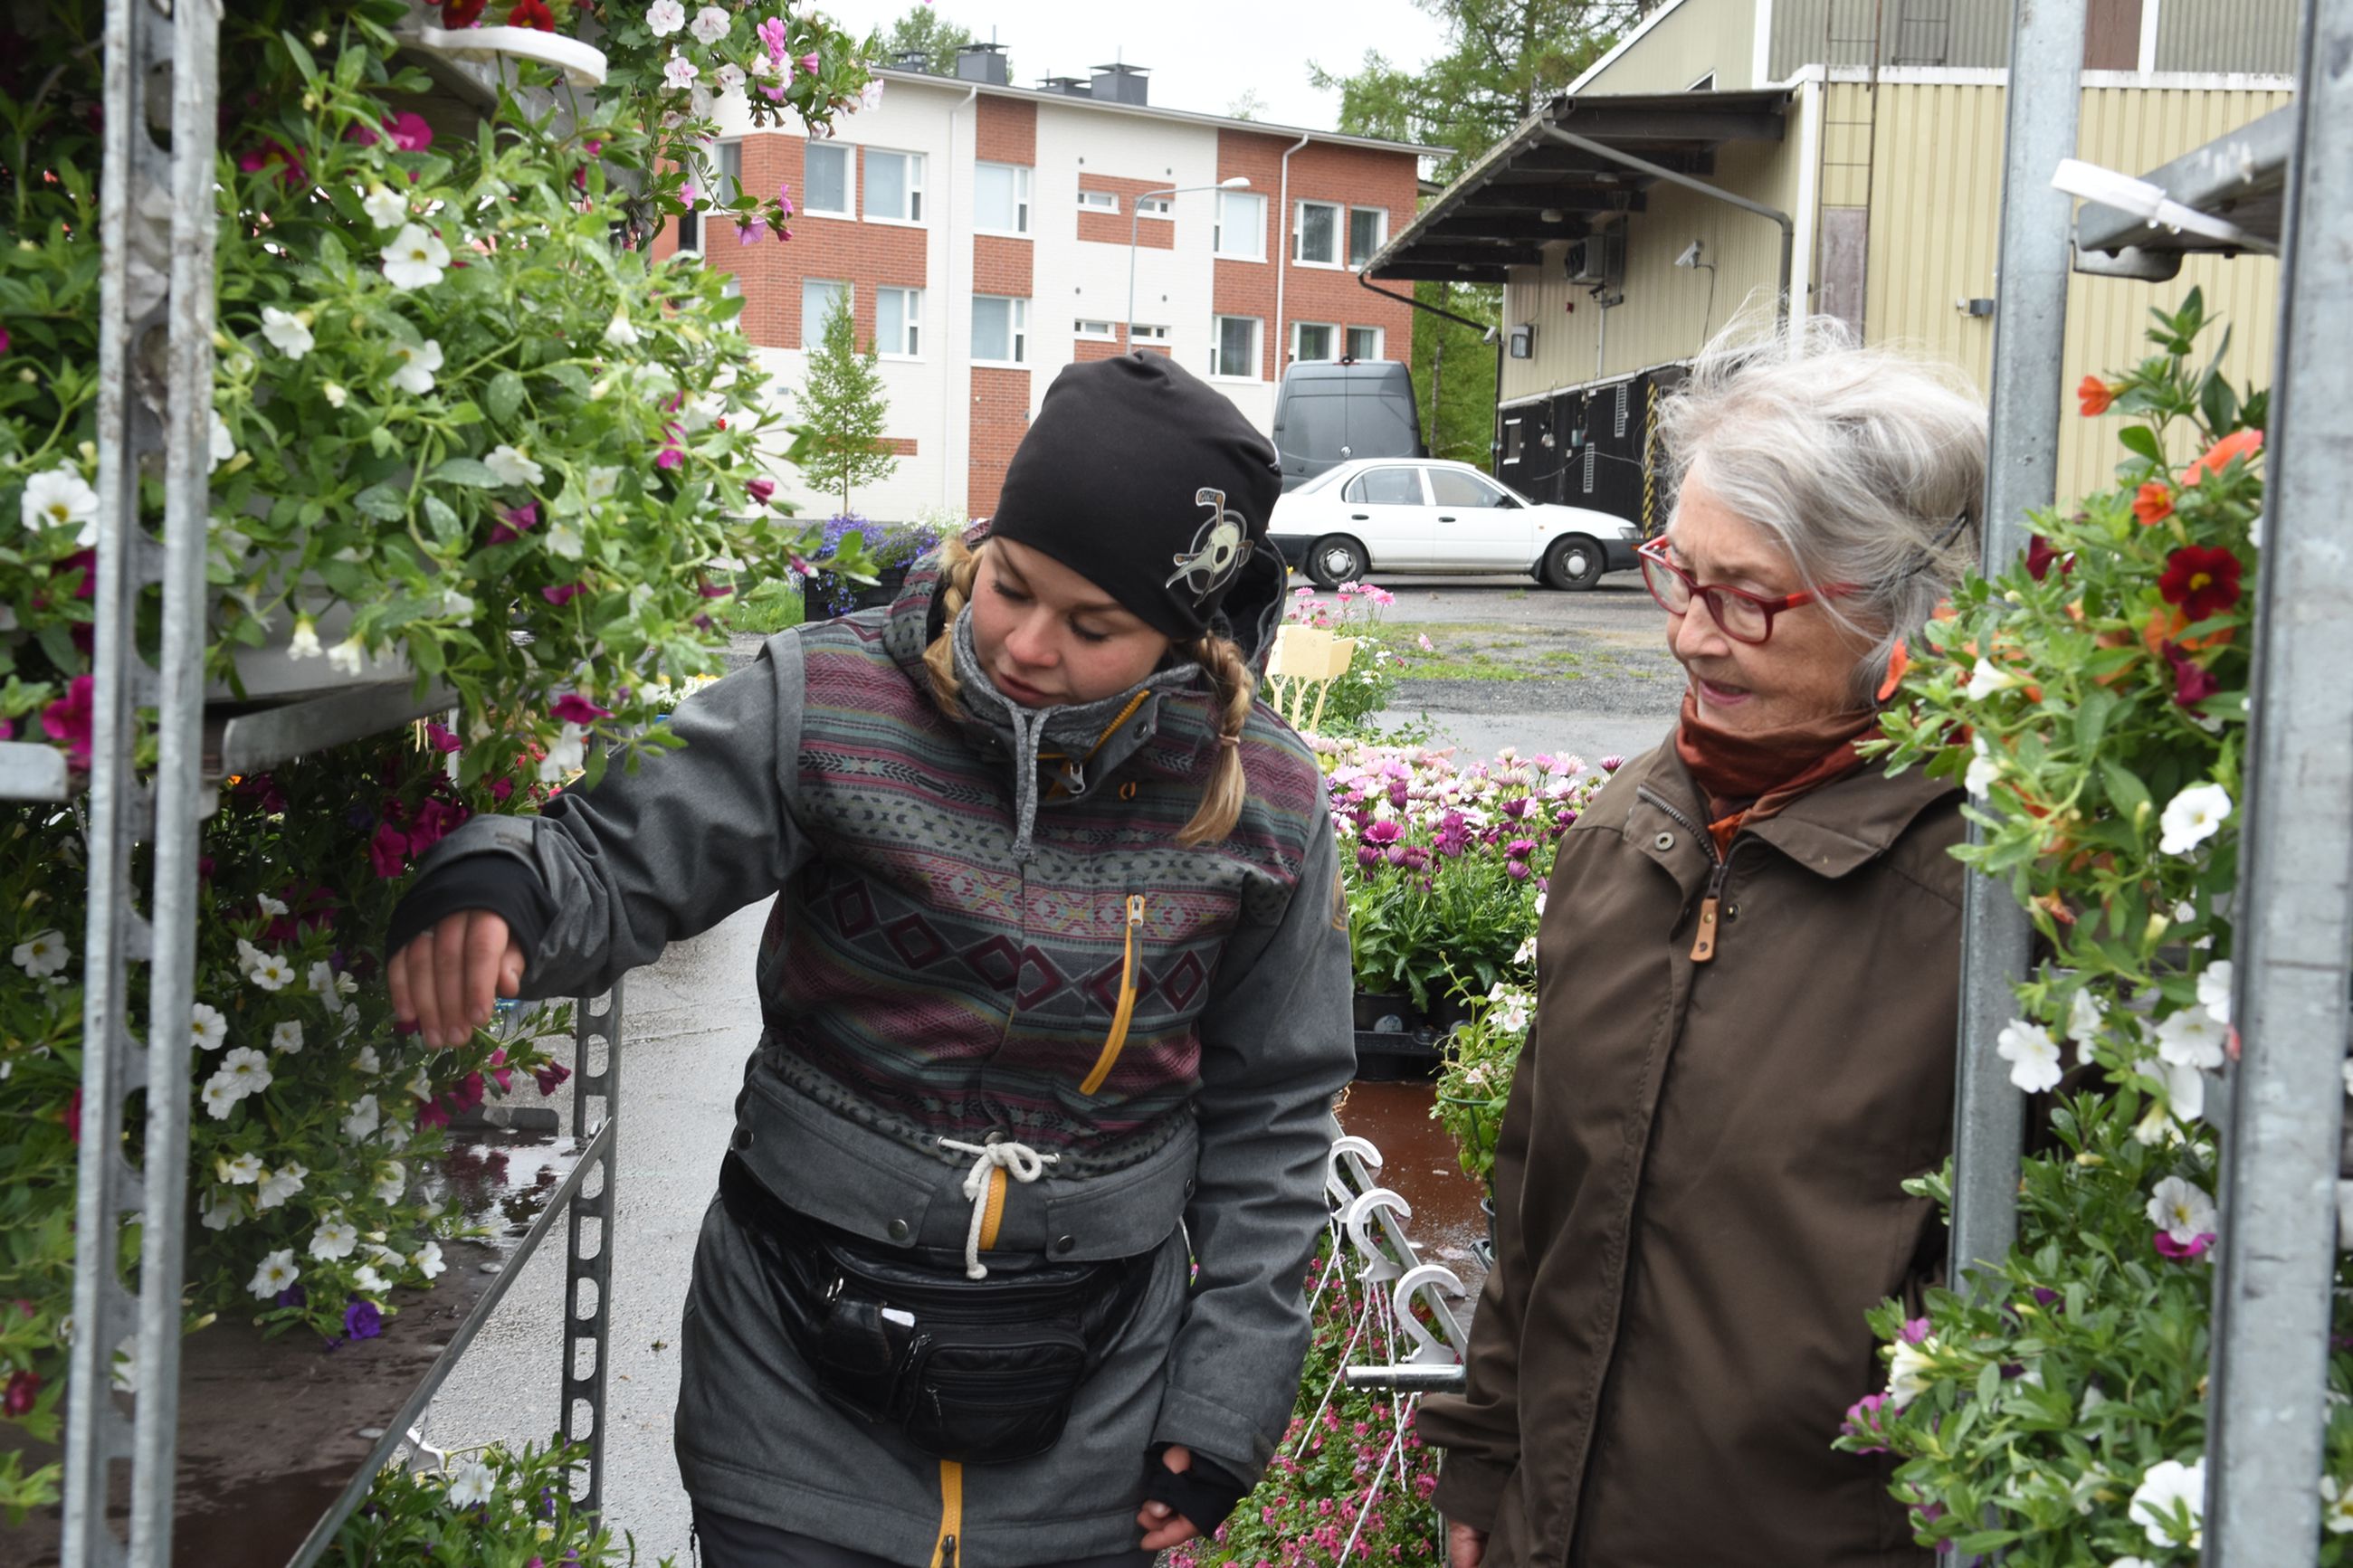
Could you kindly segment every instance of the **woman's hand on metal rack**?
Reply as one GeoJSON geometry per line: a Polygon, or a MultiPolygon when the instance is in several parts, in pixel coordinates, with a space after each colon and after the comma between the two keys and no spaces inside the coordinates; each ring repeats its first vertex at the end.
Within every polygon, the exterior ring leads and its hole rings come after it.
{"type": "Polygon", "coordinates": [[[396,1025],[404,1031],[418,1031],[427,1046],[442,1049],[460,1045],[491,1019],[495,999],[517,995],[526,958],[502,917],[484,910],[470,910],[450,914],[412,940],[389,960],[388,976],[396,1025]]]}
{"type": "MultiPolygon", "coordinates": [[[[1145,1531],[1141,1543],[1143,1549],[1157,1552],[1196,1537],[1200,1533],[1187,1517],[1175,1511],[1166,1502],[1147,1500],[1137,1511],[1136,1524],[1145,1531]]],[[[1169,1469],[1181,1474],[1191,1468],[1192,1459],[1189,1447],[1172,1444],[1165,1449],[1161,1460],[1169,1469]]]]}
{"type": "Polygon", "coordinates": [[[1485,1555],[1489,1532],[1477,1530],[1459,1521],[1447,1521],[1447,1568],[1480,1568],[1485,1555]]]}

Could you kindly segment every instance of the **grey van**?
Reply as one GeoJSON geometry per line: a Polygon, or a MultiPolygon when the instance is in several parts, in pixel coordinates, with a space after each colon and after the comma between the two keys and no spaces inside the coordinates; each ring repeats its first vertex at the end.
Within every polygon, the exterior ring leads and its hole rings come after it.
{"type": "Polygon", "coordinates": [[[1379,457],[1413,458],[1427,457],[1408,365],[1396,362],[1344,361],[1295,363],[1287,369],[1278,394],[1272,428],[1286,493],[1345,460],[1379,457]]]}

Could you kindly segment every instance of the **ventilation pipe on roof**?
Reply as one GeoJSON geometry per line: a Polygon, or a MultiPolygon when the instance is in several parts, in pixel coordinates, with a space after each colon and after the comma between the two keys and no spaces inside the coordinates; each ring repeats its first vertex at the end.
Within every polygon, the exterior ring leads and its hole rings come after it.
{"type": "Polygon", "coordinates": [[[1546,125],[1543,132],[1550,139],[1596,156],[1636,170],[1670,184],[1725,203],[1776,222],[1781,230],[1778,287],[1777,292],[1777,327],[1786,334],[1789,324],[1793,279],[1794,223],[1788,215],[1768,205],[1736,195],[1689,175],[1662,166],[1595,140],[1567,132],[1556,125],[1546,125]]]}

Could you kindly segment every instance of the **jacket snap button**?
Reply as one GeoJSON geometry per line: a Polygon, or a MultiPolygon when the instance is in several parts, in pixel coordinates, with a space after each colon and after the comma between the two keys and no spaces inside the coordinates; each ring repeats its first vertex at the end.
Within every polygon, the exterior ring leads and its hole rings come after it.
{"type": "Polygon", "coordinates": [[[1662,852],[1674,848],[1675,839],[1673,834],[1667,832],[1662,832],[1654,838],[1654,847],[1662,852]]]}
{"type": "Polygon", "coordinates": [[[732,1142],[733,1148],[739,1151],[750,1148],[754,1141],[754,1135],[750,1129],[739,1126],[733,1134],[732,1142]]]}
{"type": "Polygon", "coordinates": [[[1057,1238],[1052,1244],[1052,1251],[1058,1256],[1067,1255],[1074,1249],[1075,1242],[1072,1237],[1066,1235],[1057,1238]]]}
{"type": "Polygon", "coordinates": [[[911,1228],[905,1220],[894,1218],[888,1223],[887,1231],[889,1237],[894,1241],[905,1241],[911,1234],[911,1228]]]}
{"type": "Polygon", "coordinates": [[[1738,918],[1740,911],[1740,906],[1736,901],[1726,906],[1725,912],[1725,919],[1731,920],[1738,918]]]}

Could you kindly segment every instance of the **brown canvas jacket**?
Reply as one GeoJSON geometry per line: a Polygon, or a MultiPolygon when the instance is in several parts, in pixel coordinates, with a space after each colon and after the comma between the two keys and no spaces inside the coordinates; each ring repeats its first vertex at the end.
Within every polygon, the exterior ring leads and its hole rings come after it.
{"type": "Polygon", "coordinates": [[[1692,958],[1699,906],[1718,869],[1700,792],[1669,746],[1628,763],[1562,841],[1541,930],[1536,1021],[1520,1064],[1495,1162],[1498,1257],[1475,1313],[1467,1393],[1427,1401],[1419,1430],[1447,1453],[1436,1500],[1450,1517],[1492,1531],[1485,1568],[1857,1568],[1926,1563],[1886,1486],[1893,1463],[1831,1450],[1846,1408],[1886,1382],[1864,1311],[1915,1285],[1939,1261],[1943,1241],[1932,1205],[1900,1189],[1949,1151],[1963,871],[1947,853],[1964,829],[1950,784],[1866,767],[1739,831],[1723,865],[1715,953],[1704,963],[1692,958]]]}

